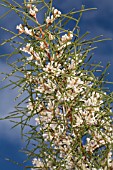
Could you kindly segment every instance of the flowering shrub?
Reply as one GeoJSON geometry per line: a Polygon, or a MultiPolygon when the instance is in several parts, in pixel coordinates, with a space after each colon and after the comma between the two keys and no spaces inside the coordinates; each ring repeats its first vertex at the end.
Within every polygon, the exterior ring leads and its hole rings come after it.
{"type": "Polygon", "coordinates": [[[113,144],[112,106],[113,98],[112,93],[108,93],[103,89],[104,81],[102,75],[96,77],[95,73],[101,65],[90,64],[90,59],[89,52],[94,49],[93,45],[94,41],[98,42],[98,37],[88,40],[83,40],[84,36],[79,37],[79,29],[78,25],[82,12],[89,10],[82,7],[81,11],[70,12],[67,14],[63,14],[57,9],[52,6],[52,0],[48,4],[43,0],[39,1],[29,0],[28,2],[24,1],[24,8],[17,3],[18,9],[6,1],[2,1],[10,6],[8,7],[16,11],[15,12],[23,17],[23,22],[17,25],[18,34],[11,39],[11,42],[17,35],[21,40],[19,46],[15,48],[16,54],[20,54],[19,58],[17,57],[16,61],[11,64],[12,68],[14,68],[11,73],[7,77],[14,74],[19,71],[24,75],[11,84],[21,89],[20,95],[26,91],[28,95],[16,106],[16,111],[6,118],[12,119],[20,117],[20,121],[15,123],[21,125],[24,135],[28,142],[25,151],[30,159],[33,158],[31,170],[81,170],[109,170],[113,168],[112,154],[113,144]],[[42,7],[38,8],[43,3],[43,8],[47,9],[43,23],[44,24],[40,24],[37,17],[37,13],[41,12],[42,7]],[[71,30],[66,30],[65,25],[71,20],[75,21],[75,27],[71,30]],[[72,16],[77,13],[81,15],[77,19],[72,16]],[[24,132],[24,128],[28,127],[27,133],[24,132]],[[28,20],[32,20],[33,23],[30,25],[28,20]],[[25,104],[25,106],[21,108],[21,104],[25,104]],[[28,146],[32,144],[32,150],[28,146]]]}

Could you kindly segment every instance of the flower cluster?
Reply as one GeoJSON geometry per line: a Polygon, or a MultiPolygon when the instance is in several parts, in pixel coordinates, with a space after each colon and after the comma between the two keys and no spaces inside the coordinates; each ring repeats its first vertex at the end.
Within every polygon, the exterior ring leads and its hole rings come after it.
{"type": "Polygon", "coordinates": [[[23,26],[24,25],[20,24],[16,26],[16,30],[17,28],[19,30],[19,34],[25,33],[25,34],[33,36],[34,35],[33,30],[23,26]]]}
{"type": "MultiPolygon", "coordinates": [[[[45,170],[47,169],[52,170],[56,169],[61,170],[74,170],[76,165],[76,169],[79,170],[80,168],[88,170],[105,170],[102,168],[97,166],[93,160],[93,156],[98,148],[104,147],[108,147],[110,151],[112,146],[113,136],[112,123],[109,115],[113,112],[109,108],[106,109],[105,105],[104,96],[108,95],[104,92],[103,92],[97,83],[99,81],[93,77],[86,71],[78,69],[80,64],[84,62],[84,55],[79,49],[78,51],[70,48],[73,47],[73,41],[74,33],[70,31],[66,31],[64,35],[60,34],[56,38],[53,31],[47,31],[46,28],[49,29],[49,25],[51,25],[57,18],[61,17],[61,12],[54,8],[52,8],[52,15],[45,18],[46,24],[45,29],[40,29],[37,37],[37,33],[33,30],[29,29],[21,24],[16,28],[19,29],[19,33],[24,33],[31,36],[35,39],[35,44],[27,43],[25,47],[19,49],[22,52],[27,53],[26,62],[31,66],[31,70],[25,72],[25,77],[27,86],[28,88],[30,84],[30,89],[32,88],[33,95],[28,101],[27,109],[29,114],[35,115],[35,120],[38,132],[41,136],[44,143],[47,148],[46,149],[51,151],[51,153],[44,151],[43,153],[43,157],[39,155],[36,159],[35,157],[32,162],[34,167],[32,170],[38,170],[40,169],[45,170]],[[84,136],[86,136],[86,144],[83,144],[82,141],[84,136]],[[51,41],[49,45],[49,41],[51,41]]],[[[29,14],[35,18],[36,18],[36,13],[39,10],[29,2],[26,7],[29,8],[29,14]]],[[[106,153],[107,157],[105,161],[105,167],[111,168],[112,166],[111,151],[106,153]]]]}
{"type": "MultiPolygon", "coordinates": [[[[61,170],[64,168],[67,169],[73,169],[75,165],[75,161],[78,166],[79,166],[80,162],[76,162],[77,157],[73,157],[73,149],[76,142],[80,137],[79,134],[80,130],[85,126],[89,129],[87,133],[92,138],[87,138],[87,144],[83,146],[85,150],[91,154],[98,148],[102,146],[108,144],[106,145],[111,144],[113,134],[110,122],[109,124],[105,122],[104,121],[104,126],[109,128],[100,131],[96,129],[91,131],[91,126],[93,127],[97,126],[102,122],[101,117],[105,115],[104,111],[100,111],[101,106],[103,102],[102,101],[102,95],[98,93],[94,92],[90,93],[89,92],[88,99],[86,99],[86,94],[89,89],[91,87],[89,82],[87,83],[83,82],[80,78],[75,77],[76,82],[75,80],[73,83],[73,79],[69,81],[65,82],[66,86],[67,91],[61,92],[57,85],[56,85],[52,82],[49,81],[40,85],[37,91],[46,94],[53,94],[56,90],[56,94],[55,97],[51,96],[48,100],[49,100],[44,107],[44,103],[37,106],[42,109],[39,110],[39,114],[37,118],[35,118],[36,124],[41,124],[43,125],[39,128],[41,129],[44,140],[48,142],[51,141],[56,157],[54,156],[55,161],[58,163],[59,158],[62,163],[60,167],[61,170]],[[80,103],[82,100],[82,104],[80,108],[80,106],[75,104],[74,102],[79,96],[79,94],[83,95],[79,100],[80,103]],[[65,102],[69,102],[71,101],[68,106],[65,106],[65,102]],[[58,103],[58,107],[56,107],[55,102],[58,103]],[[57,158],[57,154],[59,154],[58,156],[57,158]],[[83,98],[83,100],[80,99],[83,98]]],[[[48,167],[52,170],[52,169],[56,169],[56,166],[52,166],[52,157],[50,160],[46,159],[47,167],[48,167]]],[[[41,162],[41,166],[40,168],[46,166],[41,162]]],[[[92,162],[89,162],[89,163],[91,167],[92,162]]],[[[85,160],[85,157],[82,163],[82,165],[85,160]]],[[[79,152],[79,148],[77,152],[79,152]]],[[[38,166],[40,165],[38,162],[38,166]]],[[[40,160],[40,158],[37,162],[40,160]]]]}
{"type": "Polygon", "coordinates": [[[52,10],[52,15],[47,17],[46,20],[47,25],[48,24],[52,24],[55,20],[56,19],[60,17],[61,16],[61,12],[53,7],[52,10]]]}
{"type": "Polygon", "coordinates": [[[34,18],[36,19],[36,14],[38,11],[37,7],[34,5],[31,4],[35,1],[31,0],[29,0],[29,1],[26,6],[29,10],[29,14],[34,18]]]}
{"type": "Polygon", "coordinates": [[[73,34],[70,30],[70,32],[68,32],[68,34],[63,35],[61,38],[61,42],[63,43],[69,40],[72,40],[73,36],[73,34]]]}

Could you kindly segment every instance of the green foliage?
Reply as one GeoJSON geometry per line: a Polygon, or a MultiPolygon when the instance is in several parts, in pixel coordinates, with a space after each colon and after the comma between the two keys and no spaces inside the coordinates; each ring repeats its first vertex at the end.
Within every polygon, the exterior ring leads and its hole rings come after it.
{"type": "Polygon", "coordinates": [[[60,170],[64,169],[69,170],[79,169],[100,170],[108,169],[112,168],[111,154],[113,146],[113,132],[111,115],[113,115],[112,111],[113,93],[108,93],[105,88],[105,77],[108,64],[104,72],[101,71],[102,67],[100,64],[95,64],[91,63],[92,51],[96,48],[95,43],[103,41],[100,36],[98,36],[88,40],[87,35],[90,33],[86,32],[84,35],[80,36],[80,32],[79,23],[82,16],[82,13],[90,10],[94,10],[96,8],[86,9],[83,5],[79,11],[72,10],[69,13],[63,14],[52,6],[52,0],[48,2],[43,0],[37,1],[31,1],[20,4],[13,0],[12,4],[6,0],[2,0],[1,6],[9,9],[1,18],[6,17],[9,12],[14,11],[23,22],[15,28],[19,29],[19,33],[12,32],[12,31],[5,28],[1,28],[13,35],[12,37],[5,41],[0,45],[4,45],[10,42],[11,46],[15,49],[12,53],[2,55],[1,57],[7,56],[7,63],[12,69],[11,73],[1,73],[6,75],[3,80],[10,78],[9,83],[10,84],[5,87],[12,86],[12,89],[18,88],[18,96],[14,99],[19,101],[14,111],[4,118],[14,122],[14,127],[21,125],[21,133],[27,143],[24,151],[28,156],[28,160],[33,158],[33,167],[25,167],[28,168],[50,170],[60,170]],[[43,10],[46,10],[42,25],[39,23],[37,15],[39,13],[43,14],[43,10]],[[66,29],[67,24],[71,21],[76,22],[72,30],[66,29]],[[14,82],[10,77],[16,77],[14,82]],[[87,139],[84,145],[83,139],[87,139]],[[22,100],[18,100],[21,96],[22,100]],[[98,76],[95,75],[98,71],[98,76]]]}

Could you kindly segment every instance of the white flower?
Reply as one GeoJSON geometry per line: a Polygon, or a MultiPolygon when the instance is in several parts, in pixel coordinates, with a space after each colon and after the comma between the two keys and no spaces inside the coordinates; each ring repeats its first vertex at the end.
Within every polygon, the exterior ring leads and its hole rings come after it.
{"type": "Polygon", "coordinates": [[[61,44],[70,40],[73,38],[73,34],[70,30],[70,32],[67,33],[69,34],[64,34],[61,38],[61,44]]]}
{"type": "Polygon", "coordinates": [[[32,170],[35,170],[37,168],[43,168],[44,166],[43,161],[42,163],[41,159],[37,158],[39,159],[35,158],[34,158],[32,162],[32,164],[33,164],[35,168],[32,170]]]}
{"type": "Polygon", "coordinates": [[[66,34],[61,37],[61,41],[63,42],[67,41],[68,37],[68,35],[66,34]]]}
{"type": "Polygon", "coordinates": [[[29,35],[33,35],[32,30],[27,28],[28,27],[24,27],[24,29],[25,33],[29,35]]]}
{"type": "Polygon", "coordinates": [[[54,14],[55,16],[58,12],[57,8],[56,10],[55,8],[53,12],[54,14]]]}
{"type": "Polygon", "coordinates": [[[39,118],[35,118],[36,124],[37,126],[40,122],[39,118]]]}
{"type": "Polygon", "coordinates": [[[52,14],[50,18],[50,16],[47,16],[46,21],[47,24],[52,24],[53,23],[55,19],[59,18],[61,16],[61,12],[56,9],[55,10],[53,6],[52,10],[53,12],[53,16],[52,14]]]}
{"type": "Polygon", "coordinates": [[[82,118],[77,116],[76,117],[76,126],[80,126],[83,122],[82,118]]]}
{"type": "Polygon", "coordinates": [[[45,43],[44,42],[40,42],[40,48],[42,49],[46,48],[45,43]]]}
{"type": "Polygon", "coordinates": [[[53,40],[55,38],[54,35],[53,36],[50,32],[49,35],[49,40],[53,40]]]}
{"type": "Polygon", "coordinates": [[[20,34],[24,32],[24,28],[22,24],[20,24],[16,26],[16,29],[18,29],[20,34]]]}
{"type": "Polygon", "coordinates": [[[32,161],[32,164],[35,165],[36,165],[38,160],[36,159],[38,158],[34,158],[32,161]]]}
{"type": "Polygon", "coordinates": [[[51,23],[53,23],[55,19],[53,15],[51,15],[51,23]]]}
{"type": "Polygon", "coordinates": [[[72,39],[73,38],[73,34],[72,31],[69,31],[68,35],[69,39],[72,39]]]}
{"type": "Polygon", "coordinates": [[[33,10],[36,12],[38,12],[38,10],[36,6],[34,5],[32,5],[33,10]]]}
{"type": "Polygon", "coordinates": [[[29,43],[27,43],[26,46],[26,48],[30,48],[31,44],[29,43]]]}
{"type": "Polygon", "coordinates": [[[30,49],[31,44],[30,43],[26,43],[28,44],[24,47],[19,49],[22,51],[26,53],[31,54],[30,49]]]}
{"type": "Polygon", "coordinates": [[[86,139],[89,144],[90,139],[91,138],[88,138],[86,139]]]}
{"type": "Polygon", "coordinates": [[[55,19],[53,15],[52,14],[50,18],[49,15],[46,19],[46,23],[48,24],[52,24],[53,23],[55,19]]]}
{"type": "Polygon", "coordinates": [[[59,51],[63,49],[67,46],[68,46],[72,43],[70,42],[68,42],[62,45],[61,46],[57,45],[58,48],[56,49],[59,51]]]}
{"type": "Polygon", "coordinates": [[[51,20],[49,16],[46,18],[46,23],[49,24],[51,23],[51,20]]]}
{"type": "Polygon", "coordinates": [[[29,13],[31,16],[35,16],[36,14],[36,12],[31,8],[30,7],[29,13]]]}
{"type": "Polygon", "coordinates": [[[57,10],[59,9],[54,9],[53,7],[53,14],[55,18],[57,18],[61,16],[61,12],[59,11],[57,10]]]}
{"type": "Polygon", "coordinates": [[[36,18],[36,12],[38,12],[38,8],[37,10],[36,6],[32,5],[32,8],[30,8],[29,13],[30,15],[36,18]]]}
{"type": "Polygon", "coordinates": [[[32,54],[29,58],[28,56],[27,59],[28,61],[32,61],[34,58],[32,54]]]}

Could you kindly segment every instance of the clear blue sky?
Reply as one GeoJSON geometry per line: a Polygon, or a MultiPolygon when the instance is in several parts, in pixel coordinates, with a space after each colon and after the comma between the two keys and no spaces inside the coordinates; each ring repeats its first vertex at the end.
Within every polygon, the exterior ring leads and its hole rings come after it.
{"type": "MultiPolygon", "coordinates": [[[[87,31],[91,32],[90,37],[93,37],[98,35],[103,34],[105,38],[111,38],[113,39],[113,0],[59,0],[54,0],[55,7],[56,7],[63,12],[62,13],[66,12],[74,8],[78,10],[80,8],[82,4],[86,6],[86,8],[91,7],[96,7],[97,9],[96,11],[92,11],[84,13],[80,24],[81,30],[81,34],[85,33],[87,31]]],[[[22,153],[17,151],[22,148],[22,143],[20,135],[20,129],[18,128],[11,130],[11,124],[7,121],[3,121],[5,122],[0,122],[0,170],[23,170],[23,167],[18,166],[13,164],[8,161],[4,160],[4,158],[9,158],[16,161],[22,163],[23,159],[24,161],[25,155],[22,153]]],[[[102,61],[102,65],[104,65],[104,67],[109,60],[111,62],[111,66],[109,69],[108,81],[113,81],[113,40],[112,40],[110,41],[106,41],[102,43],[98,44],[98,49],[95,50],[94,60],[95,62],[102,61]]],[[[12,91],[8,89],[4,89],[6,90],[0,91],[0,113],[1,117],[4,114],[9,112],[13,110],[14,103],[13,100],[16,92],[15,90],[12,94],[12,91]]],[[[20,23],[20,21],[15,17],[14,13],[12,13],[6,18],[1,20],[0,22],[0,26],[7,27],[12,30],[16,32],[16,25],[20,23]]],[[[9,73],[9,69],[5,63],[5,59],[0,59],[0,71],[8,71],[9,73]]],[[[11,51],[9,46],[3,46],[5,47],[0,47],[0,54],[4,53],[8,53],[11,51]]],[[[1,40],[0,41],[5,38],[6,40],[8,36],[4,31],[3,32],[0,28],[0,36],[1,40]]],[[[5,10],[5,9],[1,7],[0,14],[1,16],[5,10]]],[[[113,85],[108,85],[111,91],[113,91],[113,85]]],[[[20,3],[23,0],[15,0],[20,3]]],[[[2,83],[0,86],[3,85],[2,83]]],[[[6,0],[9,1],[11,0],[6,0]]]]}

